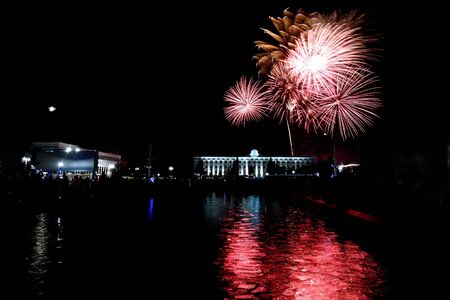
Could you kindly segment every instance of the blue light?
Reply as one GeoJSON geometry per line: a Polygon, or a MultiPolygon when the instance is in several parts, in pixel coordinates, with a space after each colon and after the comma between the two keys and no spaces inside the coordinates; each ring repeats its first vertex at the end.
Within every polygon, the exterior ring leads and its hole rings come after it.
{"type": "Polygon", "coordinates": [[[151,222],[153,217],[153,204],[154,200],[153,197],[150,197],[149,204],[149,212],[148,210],[149,216],[149,222],[151,222]]]}

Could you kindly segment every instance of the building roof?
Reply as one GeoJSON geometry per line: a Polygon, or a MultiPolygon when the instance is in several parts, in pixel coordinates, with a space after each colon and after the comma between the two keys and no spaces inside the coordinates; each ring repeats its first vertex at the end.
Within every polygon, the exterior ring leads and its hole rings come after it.
{"type": "MultiPolygon", "coordinates": [[[[92,149],[82,148],[76,145],[68,143],[66,143],[58,141],[49,141],[45,142],[32,142],[32,148],[37,149],[41,149],[46,150],[44,149],[53,150],[65,150],[69,149],[71,150],[67,152],[74,151],[97,151],[97,150],[92,149]]],[[[121,160],[121,156],[122,155],[113,153],[98,151],[98,157],[102,157],[107,158],[113,160],[117,160],[117,161],[121,160]]]]}
{"type": "Polygon", "coordinates": [[[52,141],[50,142],[32,142],[32,147],[35,148],[51,148],[64,150],[70,147],[70,148],[74,149],[79,148],[85,151],[90,150],[92,149],[87,149],[81,148],[76,145],[62,142],[58,141],[52,141]]]}

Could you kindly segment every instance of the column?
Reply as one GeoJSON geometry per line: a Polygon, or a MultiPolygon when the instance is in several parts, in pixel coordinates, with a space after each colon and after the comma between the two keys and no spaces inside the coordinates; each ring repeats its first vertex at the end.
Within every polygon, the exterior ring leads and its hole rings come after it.
{"type": "Polygon", "coordinates": [[[248,160],[246,160],[245,163],[245,173],[248,177],[249,173],[248,164],[248,160]]]}
{"type": "Polygon", "coordinates": [[[211,175],[210,160],[207,160],[207,175],[210,176],[211,175]]]}
{"type": "Polygon", "coordinates": [[[221,175],[224,176],[225,172],[225,161],[223,160],[222,159],[221,164],[222,170],[221,175]]]}
{"type": "Polygon", "coordinates": [[[259,163],[256,159],[255,164],[255,176],[256,178],[260,177],[259,174],[259,163]]]}
{"type": "Polygon", "coordinates": [[[240,170],[239,175],[244,175],[243,163],[241,163],[243,162],[239,163],[239,168],[240,170]]]}
{"type": "Polygon", "coordinates": [[[216,163],[216,174],[215,172],[216,176],[218,176],[220,175],[220,161],[217,160],[216,163]]]}
{"type": "Polygon", "coordinates": [[[224,160],[223,165],[223,175],[224,177],[227,173],[226,170],[227,172],[228,161],[226,160],[224,160]]]}
{"type": "Polygon", "coordinates": [[[265,173],[264,175],[264,166],[263,168],[264,163],[262,160],[260,163],[260,177],[264,177],[265,173]]]}
{"type": "Polygon", "coordinates": [[[212,164],[212,176],[215,176],[216,175],[215,171],[215,167],[216,163],[213,159],[212,164]]]}

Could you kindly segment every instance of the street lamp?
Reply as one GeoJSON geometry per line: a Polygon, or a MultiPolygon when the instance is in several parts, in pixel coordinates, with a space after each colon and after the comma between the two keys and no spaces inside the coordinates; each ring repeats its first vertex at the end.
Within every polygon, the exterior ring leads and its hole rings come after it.
{"type": "Polygon", "coordinates": [[[25,171],[27,169],[28,165],[31,160],[31,157],[28,156],[28,154],[26,155],[23,157],[22,156],[22,161],[24,164],[25,171]]]}
{"type": "Polygon", "coordinates": [[[51,107],[48,107],[49,112],[53,112],[57,109],[53,106],[49,106],[51,107]]]}
{"type": "MultiPolygon", "coordinates": [[[[337,176],[336,159],[336,144],[335,139],[332,135],[333,149],[333,155],[332,159],[333,169],[333,176],[335,177],[337,176]]],[[[325,132],[322,134],[325,136],[327,136],[327,133],[325,132]]]]}

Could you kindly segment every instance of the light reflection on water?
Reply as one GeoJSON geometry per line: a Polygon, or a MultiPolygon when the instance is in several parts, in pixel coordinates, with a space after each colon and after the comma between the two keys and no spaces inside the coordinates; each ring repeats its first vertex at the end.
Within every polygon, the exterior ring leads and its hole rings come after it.
{"type": "Polygon", "coordinates": [[[57,255],[57,259],[56,259],[58,264],[62,264],[64,260],[63,252],[64,248],[64,225],[61,217],[58,217],[57,220],[57,226],[56,245],[57,255]]]}
{"type": "Polygon", "coordinates": [[[326,226],[325,222],[312,216],[300,208],[292,206],[280,208],[277,202],[266,203],[256,196],[238,198],[232,197],[228,200],[214,195],[206,199],[204,207],[207,221],[213,222],[212,216],[217,218],[220,228],[219,237],[223,245],[220,249],[215,263],[219,269],[219,275],[223,288],[230,297],[241,299],[264,298],[291,299],[369,299],[380,296],[381,286],[384,281],[383,271],[376,261],[366,252],[353,242],[339,237],[336,232],[326,226]]]}
{"type": "Polygon", "coordinates": [[[47,213],[41,213],[36,215],[34,220],[30,238],[31,244],[31,248],[26,260],[27,269],[31,283],[30,288],[32,295],[43,295],[47,293],[49,288],[50,273],[53,263],[60,265],[64,263],[64,222],[62,217],[52,217],[47,213]]]}
{"type": "Polygon", "coordinates": [[[40,295],[44,294],[44,289],[46,282],[46,274],[48,271],[50,262],[49,255],[49,241],[50,237],[49,228],[49,220],[48,213],[42,213],[36,216],[36,223],[34,227],[32,237],[31,235],[32,249],[31,254],[27,257],[28,267],[28,271],[31,277],[32,283],[32,287],[31,287],[35,294],[40,295]]]}
{"type": "Polygon", "coordinates": [[[154,198],[152,197],[151,196],[149,202],[148,219],[148,223],[151,223],[153,219],[153,214],[154,198]]]}

